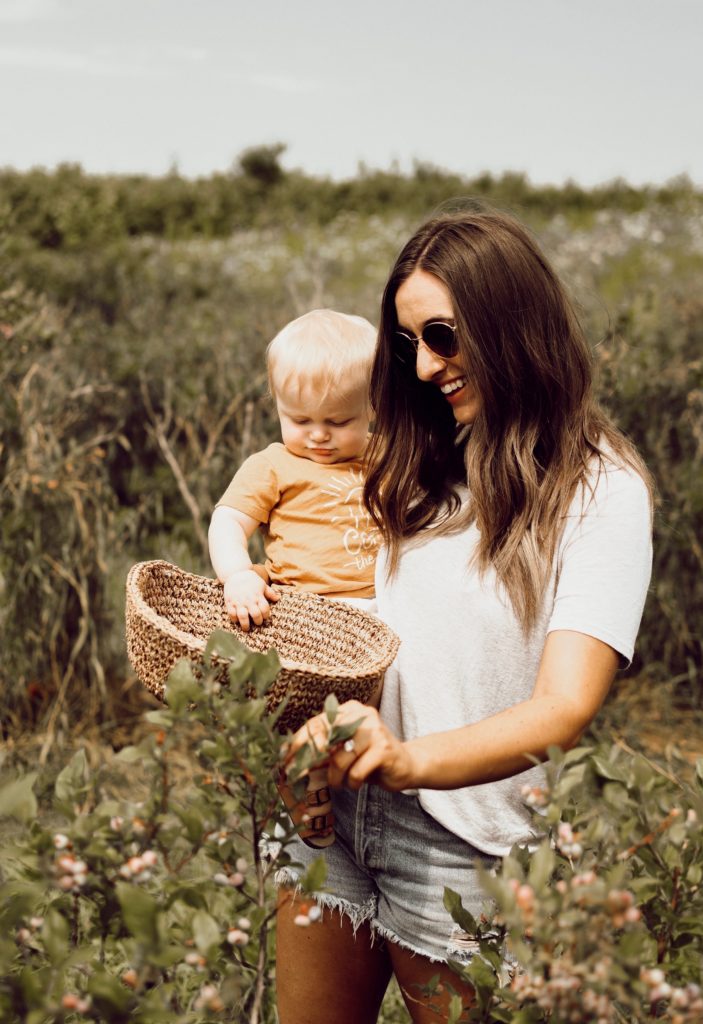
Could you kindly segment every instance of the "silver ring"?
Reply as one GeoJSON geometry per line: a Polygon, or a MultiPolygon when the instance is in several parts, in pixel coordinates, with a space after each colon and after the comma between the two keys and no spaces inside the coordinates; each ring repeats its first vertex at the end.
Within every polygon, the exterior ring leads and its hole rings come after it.
{"type": "Polygon", "coordinates": [[[349,738],[344,742],[343,746],[343,750],[347,753],[354,753],[356,749],[355,744],[353,738],[349,738]]]}

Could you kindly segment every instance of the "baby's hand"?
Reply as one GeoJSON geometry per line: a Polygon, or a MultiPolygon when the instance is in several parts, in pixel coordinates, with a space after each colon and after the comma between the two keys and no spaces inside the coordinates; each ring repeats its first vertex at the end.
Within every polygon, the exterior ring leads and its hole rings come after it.
{"type": "Polygon", "coordinates": [[[261,625],[271,614],[269,602],[276,602],[280,597],[252,568],[231,574],[224,584],[224,597],[226,610],[232,619],[238,622],[244,631],[249,631],[250,623],[261,625]]]}

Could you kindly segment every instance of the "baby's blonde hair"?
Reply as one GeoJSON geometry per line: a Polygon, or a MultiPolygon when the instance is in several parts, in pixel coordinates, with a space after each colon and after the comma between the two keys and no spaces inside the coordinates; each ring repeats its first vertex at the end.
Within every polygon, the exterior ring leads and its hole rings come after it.
{"type": "Polygon", "coordinates": [[[293,390],[297,394],[313,392],[322,400],[334,391],[349,394],[362,390],[368,394],[368,383],[376,346],[376,330],[366,318],[325,309],[317,309],[304,314],[286,325],[270,342],[266,351],[269,385],[272,395],[293,390]]]}

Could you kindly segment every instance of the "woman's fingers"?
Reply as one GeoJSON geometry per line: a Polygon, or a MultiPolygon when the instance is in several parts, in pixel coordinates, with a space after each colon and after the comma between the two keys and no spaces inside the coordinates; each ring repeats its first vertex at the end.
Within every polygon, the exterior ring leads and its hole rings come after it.
{"type": "Polygon", "coordinates": [[[407,744],[401,742],[386,726],[375,708],[359,706],[364,711],[364,720],[352,738],[333,751],[328,771],[331,785],[345,785],[352,789],[359,789],[363,783],[370,781],[392,791],[414,787],[413,779],[415,772],[411,750],[407,744]]]}
{"type": "Polygon", "coordinates": [[[295,733],[288,748],[285,763],[288,770],[293,766],[297,752],[307,744],[311,744],[320,755],[330,751],[327,765],[329,784],[334,787],[346,786],[356,790],[366,781],[370,780],[391,790],[405,789],[412,785],[412,765],[407,745],[400,742],[383,723],[376,709],[352,700],[340,706],[334,727],[361,720],[353,736],[329,748],[329,739],[332,732],[326,713],[316,716],[295,733]]]}
{"type": "MultiPolygon", "coordinates": [[[[299,750],[308,744],[312,744],[315,749],[321,753],[327,750],[328,743],[332,728],[326,713],[323,712],[308,720],[293,736],[288,745],[285,760],[288,766],[292,763],[299,750]]],[[[341,705],[335,722],[336,726],[346,721],[355,721],[355,715],[346,712],[349,707],[356,708],[359,713],[367,709],[358,702],[349,702],[341,705]]],[[[356,718],[361,717],[357,712],[356,718]]]]}
{"type": "Polygon", "coordinates": [[[290,768],[298,752],[307,745],[312,745],[317,752],[322,752],[326,749],[330,731],[330,727],[326,715],[322,714],[310,719],[296,732],[287,746],[285,758],[285,767],[290,768]]]}
{"type": "Polygon", "coordinates": [[[331,786],[336,787],[343,785],[347,780],[350,770],[358,763],[362,748],[363,739],[359,735],[358,729],[356,735],[334,748],[331,754],[328,769],[328,779],[331,786]]]}

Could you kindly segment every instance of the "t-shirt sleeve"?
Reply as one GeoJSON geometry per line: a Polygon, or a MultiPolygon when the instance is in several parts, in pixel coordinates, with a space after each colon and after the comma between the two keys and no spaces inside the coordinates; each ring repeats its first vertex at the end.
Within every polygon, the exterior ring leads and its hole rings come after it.
{"type": "Polygon", "coordinates": [[[652,564],[651,511],[648,491],[640,476],[626,469],[610,469],[601,473],[593,496],[586,494],[583,513],[580,500],[572,505],[558,553],[558,576],[553,610],[547,631],[572,630],[587,634],[605,642],[618,652],[628,665],[631,660],[650,581],[652,564]]]}
{"type": "Polygon", "coordinates": [[[217,504],[235,509],[248,515],[262,523],[267,523],[272,509],[278,504],[281,494],[279,479],[275,468],[265,452],[258,452],[247,458],[235,475],[217,504]]]}

